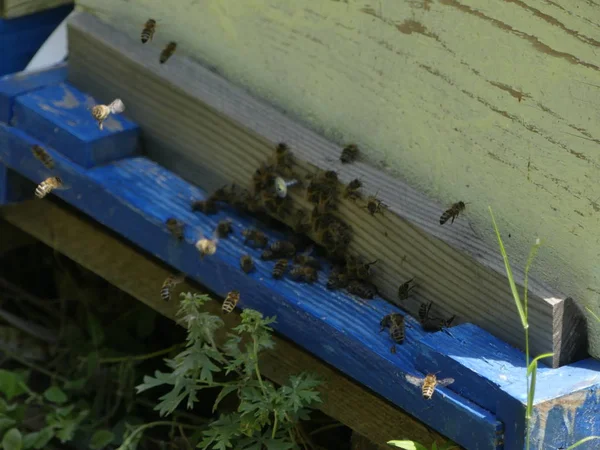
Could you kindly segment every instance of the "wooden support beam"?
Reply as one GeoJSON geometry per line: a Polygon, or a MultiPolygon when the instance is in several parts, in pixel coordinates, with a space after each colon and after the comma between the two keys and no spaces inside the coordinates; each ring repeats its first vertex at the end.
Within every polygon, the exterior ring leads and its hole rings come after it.
{"type": "MultiPolygon", "coordinates": [[[[176,302],[164,303],[159,294],[163,280],[173,272],[163,264],[134,248],[100,225],[67,207],[48,201],[39,202],[31,201],[21,204],[0,208],[0,215],[4,220],[31,235],[102,277],[112,284],[169,318],[174,318],[177,308],[176,302]]],[[[303,371],[313,372],[324,380],[322,411],[360,433],[371,441],[383,445],[390,439],[413,439],[429,447],[433,441],[444,442],[444,438],[404,412],[384,400],[287,340],[275,335],[276,347],[272,352],[266,353],[261,361],[261,367],[267,377],[281,384],[291,375],[303,371]]],[[[177,288],[177,292],[188,291],[205,291],[199,285],[186,282],[177,288]]],[[[239,315],[235,313],[224,317],[227,327],[239,324],[239,315]]],[[[209,302],[206,307],[209,312],[219,314],[220,304],[209,302]]]]}
{"type": "MultiPolygon", "coordinates": [[[[275,143],[284,141],[291,145],[297,160],[296,170],[300,176],[321,169],[335,169],[344,184],[357,177],[363,181],[365,195],[376,194],[390,207],[384,216],[367,214],[363,203],[342,202],[338,215],[353,226],[354,236],[350,250],[378,261],[375,280],[382,294],[388,301],[397,302],[397,287],[413,276],[419,285],[413,299],[401,305],[414,315],[421,302],[433,301],[443,315],[457,314],[462,321],[474,323],[513,345],[522,348],[522,333],[520,321],[505,274],[502,260],[497,249],[488,247],[474,235],[467,221],[461,217],[453,225],[439,226],[439,217],[445,208],[387,174],[360,162],[343,165],[339,163],[340,146],[328,141],[186,57],[176,54],[165,64],[159,64],[157,48],[143,45],[90,15],[81,13],[72,18],[69,30],[69,81],[107,102],[118,95],[128,106],[128,114],[143,128],[147,154],[154,160],[209,191],[231,181],[247,187],[255,168],[271,156],[275,143]]],[[[557,367],[586,357],[585,319],[573,300],[530,279],[529,305],[530,347],[533,354],[554,352],[552,366],[557,367]]],[[[523,283],[523,271],[513,270],[520,288],[523,283]]],[[[306,200],[299,195],[291,195],[298,205],[306,206],[306,200]]]]}

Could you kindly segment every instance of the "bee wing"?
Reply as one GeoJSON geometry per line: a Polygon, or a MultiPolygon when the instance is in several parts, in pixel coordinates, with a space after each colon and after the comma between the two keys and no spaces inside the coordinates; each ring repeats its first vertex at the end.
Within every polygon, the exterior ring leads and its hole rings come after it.
{"type": "Polygon", "coordinates": [[[424,379],[419,377],[417,377],[410,375],[406,374],[405,377],[407,381],[415,386],[420,387],[422,384],[424,379]]]}
{"type": "Polygon", "coordinates": [[[112,114],[117,114],[121,113],[125,110],[125,106],[121,99],[117,98],[117,99],[113,100],[108,106],[112,114]]]}
{"type": "Polygon", "coordinates": [[[455,380],[452,378],[446,378],[444,379],[438,380],[438,385],[443,386],[447,386],[453,383],[454,383],[455,380]]]}
{"type": "Polygon", "coordinates": [[[57,190],[66,190],[71,189],[72,186],[63,182],[60,186],[55,188],[57,190]]]}

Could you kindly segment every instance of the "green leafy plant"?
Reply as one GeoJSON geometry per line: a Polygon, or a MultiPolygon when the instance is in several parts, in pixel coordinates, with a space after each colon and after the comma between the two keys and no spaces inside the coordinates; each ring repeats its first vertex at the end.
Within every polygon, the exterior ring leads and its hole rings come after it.
{"type": "MultiPolygon", "coordinates": [[[[225,325],[220,318],[203,310],[204,304],[211,300],[208,295],[183,294],[178,313],[178,321],[187,328],[186,348],[174,358],[165,360],[170,372],[155,371],[154,376],[145,376],[142,384],[136,387],[138,392],[160,387],[169,387],[170,391],[161,396],[155,409],[163,416],[172,414],[182,402],[190,409],[198,402],[199,392],[206,389],[220,389],[213,406],[213,413],[227,396],[236,394],[238,406],[236,411],[222,414],[201,432],[200,448],[222,450],[233,448],[243,450],[284,450],[298,448],[298,423],[307,418],[311,406],[321,401],[319,394],[315,389],[320,383],[316,378],[306,373],[290,377],[288,384],[278,387],[262,377],[259,364],[259,353],[274,348],[271,325],[275,318],[265,318],[258,312],[247,308],[241,315],[241,324],[228,333],[223,345],[217,346],[217,333],[225,325]]],[[[131,449],[131,445],[140,432],[154,424],[147,424],[133,431],[121,446],[120,450],[131,449]]],[[[155,422],[155,426],[171,424],[166,422],[155,422]]]]}
{"type": "MultiPolygon", "coordinates": [[[[392,441],[389,441],[388,444],[397,447],[401,448],[405,450],[428,450],[425,446],[414,441],[406,440],[396,440],[392,441]]],[[[448,450],[459,449],[456,445],[451,442],[447,442],[438,447],[437,443],[433,442],[430,450],[448,450]]]]}

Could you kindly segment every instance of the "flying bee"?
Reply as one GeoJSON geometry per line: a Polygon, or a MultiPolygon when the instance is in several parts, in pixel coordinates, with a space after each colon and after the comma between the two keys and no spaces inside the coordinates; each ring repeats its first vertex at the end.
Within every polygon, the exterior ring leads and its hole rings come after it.
{"type": "Polygon", "coordinates": [[[35,194],[37,198],[42,199],[51,192],[56,189],[67,189],[60,177],[49,177],[43,181],[37,186],[35,190],[35,194]]]}
{"type": "Polygon", "coordinates": [[[245,229],[242,231],[242,235],[244,238],[244,244],[247,245],[249,243],[253,244],[251,246],[255,248],[265,248],[268,243],[268,237],[263,233],[255,229],[245,229]]]}
{"type": "Polygon", "coordinates": [[[246,273],[248,273],[252,272],[255,268],[254,263],[251,256],[246,254],[240,258],[240,266],[242,270],[246,273]]]}
{"type": "Polygon", "coordinates": [[[354,179],[345,187],[343,197],[354,201],[355,200],[362,198],[362,194],[359,190],[362,186],[362,182],[358,179],[354,179]]]}
{"type": "Polygon", "coordinates": [[[141,43],[145,43],[152,40],[156,29],[156,21],[153,19],[148,19],[145,24],[141,34],[141,43]]]}
{"type": "Polygon", "coordinates": [[[422,395],[425,400],[430,400],[435,392],[436,386],[447,386],[451,384],[455,381],[453,378],[446,378],[438,380],[435,374],[429,374],[424,378],[417,377],[406,374],[405,377],[407,381],[415,386],[422,388],[422,395]]]}
{"type": "Polygon", "coordinates": [[[367,203],[366,208],[371,215],[373,216],[377,213],[384,214],[384,210],[387,209],[387,205],[384,204],[381,200],[377,199],[376,195],[374,196],[369,196],[367,199],[367,203]]]}
{"type": "Polygon", "coordinates": [[[440,225],[445,224],[451,218],[451,225],[457,216],[464,210],[466,206],[463,201],[458,201],[460,202],[455,203],[441,215],[440,220],[440,225]]]}
{"type": "Polygon", "coordinates": [[[218,238],[226,238],[233,232],[232,221],[229,219],[224,219],[226,220],[221,220],[218,224],[216,230],[216,234],[218,238]]]}
{"type": "Polygon", "coordinates": [[[312,283],[318,281],[318,274],[317,270],[312,267],[308,266],[297,266],[292,268],[290,272],[290,276],[293,280],[298,281],[303,281],[308,283],[312,283]]]}
{"type": "Polygon", "coordinates": [[[185,274],[181,274],[177,275],[171,275],[164,280],[160,293],[161,297],[164,301],[169,301],[171,297],[171,293],[173,288],[178,284],[182,283],[185,278],[185,274]]]}
{"type": "Polygon", "coordinates": [[[218,213],[218,204],[214,201],[209,198],[205,200],[200,200],[194,201],[191,205],[192,211],[199,211],[207,215],[212,215],[218,213]]]}
{"type": "Polygon", "coordinates": [[[410,292],[415,286],[413,283],[414,279],[414,277],[405,282],[399,286],[398,291],[398,296],[401,301],[408,299],[410,292]]]}
{"type": "Polygon", "coordinates": [[[276,167],[277,171],[285,175],[290,175],[292,172],[292,167],[294,163],[293,155],[289,148],[290,147],[286,144],[282,142],[277,145],[275,151],[275,155],[276,167]]]}
{"type": "Polygon", "coordinates": [[[378,292],[376,286],[370,282],[355,280],[353,280],[348,283],[347,289],[350,294],[355,295],[361,298],[366,299],[372,299],[376,296],[378,292]]]}
{"type": "Polygon", "coordinates": [[[173,54],[176,50],[177,46],[176,42],[171,42],[167,44],[167,45],[163,50],[160,55],[160,56],[159,60],[160,64],[164,64],[173,54]]]}
{"type": "Polygon", "coordinates": [[[210,256],[216,253],[218,241],[217,239],[212,239],[201,238],[196,242],[195,246],[200,253],[202,260],[206,255],[210,256]]]}
{"type": "Polygon", "coordinates": [[[48,169],[52,169],[54,166],[54,161],[47,151],[40,146],[36,144],[37,145],[33,145],[31,149],[34,156],[48,169]]]}
{"type": "Polygon", "coordinates": [[[240,292],[238,291],[234,290],[229,292],[222,305],[222,311],[224,314],[228,314],[232,312],[238,303],[240,299],[240,292]]]}
{"type": "Polygon", "coordinates": [[[185,225],[180,221],[172,217],[171,217],[166,220],[165,224],[168,230],[174,237],[180,241],[184,239],[184,229],[185,225]]]}
{"type": "Polygon", "coordinates": [[[344,288],[348,285],[349,279],[348,281],[348,276],[344,270],[340,267],[334,267],[330,273],[325,287],[329,290],[333,290],[337,289],[344,288]]]}
{"type": "Polygon", "coordinates": [[[98,122],[99,129],[103,131],[103,122],[108,118],[110,114],[118,114],[122,113],[125,109],[125,105],[121,100],[117,98],[108,105],[97,105],[92,107],[91,112],[92,117],[98,122]]]}
{"type": "Polygon", "coordinates": [[[280,259],[278,260],[277,260],[273,268],[272,275],[273,278],[277,279],[281,279],[286,271],[288,266],[288,262],[287,259],[280,259]]]}
{"type": "Polygon", "coordinates": [[[354,144],[349,144],[343,149],[340,157],[340,161],[343,163],[351,163],[357,160],[359,155],[359,148],[354,144]]]}

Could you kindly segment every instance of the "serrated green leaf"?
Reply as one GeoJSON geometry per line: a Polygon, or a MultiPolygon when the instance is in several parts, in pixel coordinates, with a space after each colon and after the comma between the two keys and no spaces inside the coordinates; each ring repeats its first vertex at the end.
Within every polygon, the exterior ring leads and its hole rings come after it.
{"type": "Polygon", "coordinates": [[[66,394],[62,390],[56,386],[50,386],[43,394],[44,398],[50,402],[54,403],[61,404],[65,403],[68,399],[66,394]]]}
{"type": "Polygon", "coordinates": [[[114,441],[115,434],[108,430],[97,430],[93,435],[90,440],[89,448],[93,450],[98,450],[102,449],[114,441]]]}
{"type": "Polygon", "coordinates": [[[393,441],[388,441],[388,445],[396,446],[405,450],[427,450],[427,448],[421,444],[418,443],[413,441],[407,440],[395,440],[393,441]]]}
{"type": "Polygon", "coordinates": [[[0,390],[6,397],[6,399],[10,401],[11,399],[20,395],[27,392],[26,388],[26,378],[21,374],[17,372],[0,369],[0,390]]]}
{"type": "Polygon", "coordinates": [[[16,428],[12,428],[4,434],[2,441],[3,450],[21,450],[23,446],[22,437],[21,432],[16,428]]]}

